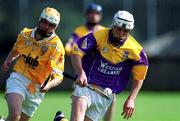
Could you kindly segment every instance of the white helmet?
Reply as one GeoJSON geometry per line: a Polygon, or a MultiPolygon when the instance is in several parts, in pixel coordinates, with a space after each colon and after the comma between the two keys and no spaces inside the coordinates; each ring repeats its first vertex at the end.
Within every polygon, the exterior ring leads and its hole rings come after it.
{"type": "Polygon", "coordinates": [[[120,27],[131,30],[134,28],[134,19],[132,14],[126,11],[120,11],[120,10],[116,13],[115,14],[113,18],[111,27],[118,26],[116,27],[120,27]]]}
{"type": "Polygon", "coordinates": [[[57,10],[53,8],[48,7],[46,8],[42,11],[42,12],[40,16],[40,19],[38,20],[45,19],[49,22],[56,25],[57,27],[60,21],[60,14],[57,10]]]}

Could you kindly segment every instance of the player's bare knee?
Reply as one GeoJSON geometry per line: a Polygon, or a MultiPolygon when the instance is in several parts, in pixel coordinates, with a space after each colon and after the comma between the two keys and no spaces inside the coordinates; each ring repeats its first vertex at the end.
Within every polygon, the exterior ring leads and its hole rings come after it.
{"type": "Polygon", "coordinates": [[[19,116],[21,115],[17,113],[13,113],[9,115],[9,117],[10,121],[19,121],[21,116],[19,116]]]}
{"type": "Polygon", "coordinates": [[[77,107],[79,112],[84,113],[85,109],[86,111],[87,105],[87,100],[83,98],[77,97],[75,97],[74,102],[76,106],[77,107]]]}

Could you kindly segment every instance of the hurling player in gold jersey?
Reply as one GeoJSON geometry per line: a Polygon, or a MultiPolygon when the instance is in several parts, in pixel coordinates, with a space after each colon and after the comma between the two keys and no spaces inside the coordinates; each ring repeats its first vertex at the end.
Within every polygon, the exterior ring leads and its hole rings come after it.
{"type": "Polygon", "coordinates": [[[32,29],[24,28],[18,35],[17,40],[14,45],[8,56],[4,62],[1,69],[5,72],[8,70],[12,62],[16,59],[16,62],[13,68],[13,72],[10,75],[6,82],[6,98],[8,106],[9,112],[8,116],[6,121],[28,121],[33,115],[39,106],[42,101],[44,97],[44,93],[50,89],[56,86],[62,82],[63,76],[62,74],[64,69],[64,55],[65,53],[63,45],[60,39],[56,34],[55,31],[58,26],[60,19],[60,14],[57,10],[53,8],[47,7],[42,12],[39,19],[37,27],[32,29]],[[45,85],[43,85],[45,81],[50,76],[50,81],[45,85]]]}

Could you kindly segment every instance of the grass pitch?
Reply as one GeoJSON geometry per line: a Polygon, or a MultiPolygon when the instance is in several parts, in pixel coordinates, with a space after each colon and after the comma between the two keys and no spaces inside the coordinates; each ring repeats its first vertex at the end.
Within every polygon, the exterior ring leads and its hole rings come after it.
{"type": "MultiPolygon", "coordinates": [[[[180,121],[180,92],[141,92],[138,96],[136,102],[136,108],[133,117],[128,121],[180,121]]],[[[39,109],[37,111],[31,121],[53,121],[54,116],[56,112],[56,111],[60,110],[64,112],[66,117],[69,119],[70,115],[71,103],[71,92],[63,92],[61,91],[57,92],[53,92],[49,91],[45,96],[45,98],[39,109]]],[[[115,112],[114,116],[113,121],[125,121],[120,115],[122,111],[122,107],[125,100],[128,94],[129,93],[125,92],[124,93],[117,95],[116,111],[115,112]]],[[[0,93],[0,114],[6,116],[8,111],[5,99],[3,97],[4,93],[0,93]]]]}

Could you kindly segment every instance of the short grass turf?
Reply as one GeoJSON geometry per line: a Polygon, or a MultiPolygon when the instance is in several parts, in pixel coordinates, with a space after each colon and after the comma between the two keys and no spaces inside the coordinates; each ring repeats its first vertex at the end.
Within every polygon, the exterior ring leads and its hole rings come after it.
{"type": "MultiPolygon", "coordinates": [[[[180,92],[145,92],[141,91],[137,98],[136,103],[135,111],[133,117],[128,121],[180,121],[180,92]]],[[[50,91],[45,96],[45,98],[40,107],[37,111],[34,116],[30,121],[53,121],[54,116],[57,111],[60,110],[64,112],[66,117],[69,119],[70,118],[71,102],[71,92],[67,92],[59,91],[54,92],[50,91]]],[[[125,100],[128,95],[128,92],[124,92],[121,94],[117,95],[116,110],[114,114],[113,121],[126,121],[120,115],[122,111],[123,104],[125,100]]],[[[0,96],[0,114],[6,116],[7,116],[7,111],[8,113],[6,102],[4,98],[3,99],[4,95],[1,91],[0,96]]]]}

